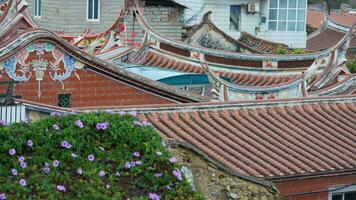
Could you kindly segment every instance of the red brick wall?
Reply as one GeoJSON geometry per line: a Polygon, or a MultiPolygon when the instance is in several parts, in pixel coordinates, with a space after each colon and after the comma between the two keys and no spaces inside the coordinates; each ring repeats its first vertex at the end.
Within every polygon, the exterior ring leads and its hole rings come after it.
{"type": "Polygon", "coordinates": [[[356,174],[354,175],[335,176],[331,177],[317,178],[301,180],[274,182],[276,184],[281,196],[284,196],[283,200],[326,200],[328,197],[328,189],[336,186],[345,185],[356,183],[356,174]],[[290,195],[299,193],[309,193],[311,194],[300,195],[296,195],[290,196],[290,195]],[[311,192],[315,191],[315,193],[311,192]]]}
{"type": "MultiPolygon", "coordinates": [[[[38,83],[35,79],[34,73],[29,81],[17,84],[15,90],[14,95],[20,95],[22,99],[53,105],[58,105],[58,94],[71,94],[72,100],[72,107],[103,106],[137,105],[169,103],[173,103],[173,102],[152,94],[140,90],[98,74],[90,70],[78,70],[79,81],[73,73],[71,77],[64,81],[64,89],[59,81],[53,81],[50,77],[47,70],[44,79],[41,83],[41,98],[37,96],[38,83]]],[[[0,81],[9,80],[6,74],[0,81]]],[[[2,85],[1,90],[1,94],[6,90],[2,85]]]]}

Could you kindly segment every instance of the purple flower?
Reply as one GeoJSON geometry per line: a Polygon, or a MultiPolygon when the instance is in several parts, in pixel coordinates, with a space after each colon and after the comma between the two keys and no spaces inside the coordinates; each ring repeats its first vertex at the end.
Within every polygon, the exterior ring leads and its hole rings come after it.
{"type": "Polygon", "coordinates": [[[32,147],[33,145],[33,141],[32,140],[28,140],[27,142],[27,146],[32,147]]]}
{"type": "Polygon", "coordinates": [[[91,155],[88,155],[87,159],[92,162],[95,160],[95,156],[93,154],[89,154],[91,155]]]}
{"type": "Polygon", "coordinates": [[[160,200],[160,196],[158,194],[154,193],[149,193],[149,199],[154,200],[160,200]]]}
{"type": "Polygon", "coordinates": [[[140,157],[140,153],[139,152],[135,152],[132,154],[136,157],[140,157]]]}
{"type": "Polygon", "coordinates": [[[61,142],[61,146],[64,148],[70,149],[72,146],[70,143],[65,140],[61,142]]]}
{"type": "Polygon", "coordinates": [[[105,175],[105,171],[100,171],[98,175],[101,177],[104,177],[105,175]]]}
{"type": "Polygon", "coordinates": [[[27,168],[27,164],[24,162],[20,162],[21,169],[22,168],[24,169],[27,168]]]}
{"type": "Polygon", "coordinates": [[[50,172],[50,168],[47,166],[43,168],[43,172],[46,174],[48,174],[50,172]]]}
{"type": "Polygon", "coordinates": [[[18,159],[19,162],[24,162],[25,161],[25,157],[24,156],[20,156],[18,159]]]}
{"type": "Polygon", "coordinates": [[[110,189],[112,187],[108,184],[106,184],[106,189],[110,189]]]}
{"type": "Polygon", "coordinates": [[[6,197],[5,193],[0,193],[0,200],[5,200],[6,198],[6,197]]]}
{"type": "Polygon", "coordinates": [[[58,160],[54,160],[52,164],[53,164],[54,167],[58,167],[60,163],[58,160]]]}
{"type": "Polygon", "coordinates": [[[172,157],[168,160],[172,163],[175,163],[176,162],[176,158],[175,157],[172,157]]]}
{"type": "Polygon", "coordinates": [[[8,126],[8,123],[3,120],[0,120],[0,125],[4,126],[8,126]]]}
{"type": "Polygon", "coordinates": [[[153,175],[156,177],[161,177],[163,175],[161,173],[157,173],[153,175]]]}
{"type": "Polygon", "coordinates": [[[130,169],[132,167],[131,163],[127,162],[126,163],[124,167],[126,169],[130,169]]]}
{"type": "Polygon", "coordinates": [[[83,128],[84,126],[83,122],[81,120],[77,120],[76,119],[75,124],[78,128],[83,128]]]}
{"type": "Polygon", "coordinates": [[[51,127],[54,127],[52,128],[58,131],[60,129],[58,125],[56,124],[55,124],[51,127]]]}
{"type": "Polygon", "coordinates": [[[162,154],[162,152],[158,151],[157,150],[156,155],[161,156],[162,154]]]}
{"type": "Polygon", "coordinates": [[[44,165],[47,167],[49,167],[49,165],[46,161],[44,165]]]}
{"type": "Polygon", "coordinates": [[[142,162],[141,161],[137,161],[134,163],[138,166],[142,164],[142,162]]]}
{"type": "Polygon", "coordinates": [[[13,176],[17,176],[18,174],[17,170],[16,169],[12,169],[11,172],[13,175],[13,176]]]}
{"type": "Polygon", "coordinates": [[[134,117],[137,116],[137,112],[136,111],[132,111],[128,113],[130,115],[134,117]]]}
{"type": "Polygon", "coordinates": [[[56,116],[60,117],[61,115],[61,114],[57,112],[53,112],[49,115],[52,117],[56,117],[56,116]]]}
{"type": "Polygon", "coordinates": [[[78,157],[75,153],[71,153],[71,157],[76,158],[78,157]]]}
{"type": "Polygon", "coordinates": [[[16,150],[13,148],[14,149],[10,149],[8,153],[10,154],[8,155],[14,156],[16,154],[16,150]]]}
{"type": "Polygon", "coordinates": [[[78,170],[77,168],[77,173],[81,175],[83,174],[83,171],[80,167],[78,170]]]}
{"type": "Polygon", "coordinates": [[[118,114],[122,116],[126,115],[126,112],[122,111],[118,112],[118,114]]]}
{"type": "Polygon", "coordinates": [[[173,171],[172,173],[180,182],[182,179],[182,175],[180,170],[177,169],[173,171]]]}
{"type": "Polygon", "coordinates": [[[96,129],[101,130],[106,130],[108,127],[108,123],[106,122],[102,123],[97,123],[96,128],[96,129]]]}
{"type": "Polygon", "coordinates": [[[111,109],[105,111],[109,114],[116,114],[114,113],[116,112],[111,109]]]}
{"type": "Polygon", "coordinates": [[[25,187],[27,184],[26,180],[24,179],[20,179],[19,183],[20,185],[25,187]]]}
{"type": "Polygon", "coordinates": [[[57,185],[57,187],[56,187],[58,191],[66,192],[66,189],[64,185],[57,185]]]}

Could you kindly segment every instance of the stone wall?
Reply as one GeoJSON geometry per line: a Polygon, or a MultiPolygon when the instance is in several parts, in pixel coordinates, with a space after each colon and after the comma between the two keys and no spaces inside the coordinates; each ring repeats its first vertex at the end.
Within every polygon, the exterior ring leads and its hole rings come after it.
{"type": "Polygon", "coordinates": [[[220,169],[215,165],[209,162],[201,156],[185,147],[179,146],[175,146],[171,149],[171,153],[176,157],[179,164],[185,166],[191,170],[193,181],[192,181],[197,191],[203,193],[207,200],[251,200],[267,200],[280,199],[276,191],[270,187],[261,185],[238,177],[231,174],[220,169]]]}

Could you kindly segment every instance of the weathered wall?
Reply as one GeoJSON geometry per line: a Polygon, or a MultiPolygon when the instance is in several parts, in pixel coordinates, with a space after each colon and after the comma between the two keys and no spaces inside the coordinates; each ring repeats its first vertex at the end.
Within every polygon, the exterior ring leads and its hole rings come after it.
{"type": "MultiPolygon", "coordinates": [[[[90,29],[92,32],[99,33],[105,30],[111,26],[120,14],[120,12],[124,5],[124,0],[101,0],[101,4],[100,21],[87,21],[86,17],[87,13],[87,0],[81,0],[73,1],[65,0],[61,1],[51,0],[42,0],[42,17],[33,17],[36,22],[43,28],[47,28],[54,31],[63,32],[70,34],[80,34],[86,29],[90,29]]],[[[167,37],[174,39],[181,39],[182,29],[182,25],[178,21],[178,9],[171,7],[146,7],[144,10],[146,19],[152,26],[155,30],[167,37]]],[[[133,14],[131,11],[127,19],[127,29],[129,36],[131,32],[138,33],[138,41],[142,36],[142,30],[137,20],[133,24],[133,14]]],[[[34,15],[34,0],[28,0],[31,15],[34,15]]]]}
{"type": "Polygon", "coordinates": [[[180,165],[189,167],[192,171],[194,183],[197,191],[203,193],[207,200],[226,200],[230,199],[249,200],[271,200],[279,198],[275,191],[271,188],[267,187],[251,182],[242,179],[231,175],[225,172],[218,169],[215,165],[211,164],[205,159],[200,156],[192,151],[187,149],[183,147],[175,147],[171,149],[171,153],[176,157],[178,162],[180,165]]]}
{"type": "Polygon", "coordinates": [[[324,177],[320,178],[312,178],[301,180],[293,180],[289,181],[273,182],[276,184],[281,196],[283,197],[283,200],[324,200],[328,199],[328,193],[329,189],[337,186],[341,186],[351,184],[356,184],[356,174],[353,175],[333,176],[324,177]]]}

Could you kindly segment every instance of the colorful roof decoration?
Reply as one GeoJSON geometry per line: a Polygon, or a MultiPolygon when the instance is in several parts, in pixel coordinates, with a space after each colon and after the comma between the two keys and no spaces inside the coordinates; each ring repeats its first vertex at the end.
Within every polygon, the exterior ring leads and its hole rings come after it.
{"type": "Polygon", "coordinates": [[[27,12],[25,1],[14,1],[10,0],[7,9],[7,14],[0,23],[0,70],[13,80],[21,82],[27,82],[33,75],[38,83],[38,96],[41,96],[41,81],[50,79],[61,82],[64,88],[65,86],[64,82],[68,77],[77,76],[80,82],[80,78],[77,74],[77,70],[89,69],[93,71],[125,84],[130,87],[139,88],[143,91],[177,102],[192,102],[207,101],[207,98],[182,91],[176,88],[154,81],[148,79],[119,68],[115,65],[104,61],[77,48],[57,36],[57,34],[47,30],[35,28],[35,24],[27,23],[33,27],[21,26],[26,22],[31,22],[27,12]]]}
{"type": "MultiPolygon", "coordinates": [[[[356,127],[356,95],[347,97],[343,96],[337,97],[310,98],[283,100],[255,101],[220,103],[208,103],[159,106],[152,106],[111,108],[115,110],[126,111],[138,111],[140,118],[152,124],[166,139],[186,143],[193,146],[204,154],[206,158],[211,158],[232,170],[242,175],[262,178],[268,180],[274,180],[288,178],[293,178],[331,174],[344,173],[356,170],[356,137],[355,133],[356,127]]],[[[100,108],[84,108],[84,110],[96,109],[100,108]]]]}
{"type": "Polygon", "coordinates": [[[216,26],[211,19],[212,12],[210,11],[205,13],[201,22],[202,23],[192,26],[186,27],[186,32],[184,36],[184,42],[195,45],[199,45],[203,47],[216,49],[223,50],[239,52],[248,52],[260,54],[275,54],[277,49],[280,47],[288,49],[288,46],[284,44],[272,42],[259,38],[253,35],[246,32],[242,32],[240,38],[237,40],[227,34],[216,26]]]}

